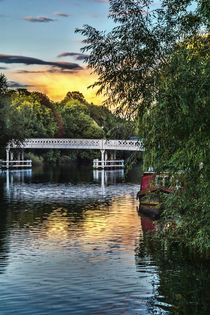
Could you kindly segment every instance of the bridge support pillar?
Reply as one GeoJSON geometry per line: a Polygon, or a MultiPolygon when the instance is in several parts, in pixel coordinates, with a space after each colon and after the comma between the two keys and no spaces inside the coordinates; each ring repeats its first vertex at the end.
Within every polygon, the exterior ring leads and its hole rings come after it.
{"type": "Polygon", "coordinates": [[[24,150],[22,150],[21,155],[21,160],[24,160],[24,150]]]}
{"type": "Polygon", "coordinates": [[[100,150],[101,152],[101,167],[104,168],[105,156],[105,150],[100,150]]]}
{"type": "Polygon", "coordinates": [[[13,151],[10,150],[10,161],[13,161],[14,155],[13,151]]]}
{"type": "Polygon", "coordinates": [[[116,160],[116,151],[114,150],[115,151],[111,151],[111,160],[116,160]]]}
{"type": "Polygon", "coordinates": [[[9,163],[10,159],[9,160],[10,154],[10,149],[6,149],[6,166],[7,170],[9,167],[9,163]]]}
{"type": "Polygon", "coordinates": [[[105,162],[108,158],[108,153],[109,152],[105,151],[104,156],[104,157],[105,162]]]}

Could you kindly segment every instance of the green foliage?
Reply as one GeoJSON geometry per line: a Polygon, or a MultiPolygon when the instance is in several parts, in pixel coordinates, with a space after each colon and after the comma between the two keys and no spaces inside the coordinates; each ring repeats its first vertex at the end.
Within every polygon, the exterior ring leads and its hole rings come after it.
{"type": "Polygon", "coordinates": [[[134,122],[126,120],[114,114],[105,107],[92,104],[88,104],[84,97],[80,92],[75,91],[73,92],[68,92],[65,98],[61,102],[57,104],[57,108],[61,115],[63,119],[65,127],[65,136],[68,135],[77,134],[84,138],[101,138],[105,137],[109,139],[129,139],[129,137],[136,135],[136,126],[134,122]],[[80,128],[84,123],[84,127],[80,128]],[[88,128],[91,126],[92,124],[92,128],[88,128]],[[96,127],[98,126],[100,130],[96,127]]]}
{"type": "Polygon", "coordinates": [[[29,152],[25,154],[25,159],[29,159],[33,161],[32,162],[33,166],[39,166],[43,165],[43,158],[44,157],[40,156],[33,154],[35,153],[29,152]]]}
{"type": "Polygon", "coordinates": [[[143,117],[144,128],[142,130],[142,135],[146,149],[145,156],[145,166],[153,165],[157,171],[163,170],[167,169],[172,175],[175,175],[181,186],[187,188],[179,190],[165,200],[165,219],[174,218],[179,221],[176,229],[171,229],[170,237],[177,238],[180,244],[186,244],[191,247],[198,248],[202,252],[210,251],[210,241],[209,237],[210,233],[209,216],[210,193],[209,176],[209,157],[208,153],[210,144],[210,121],[208,83],[209,81],[209,41],[208,36],[197,36],[178,45],[174,53],[171,57],[168,63],[162,70],[161,76],[157,79],[159,87],[156,99],[156,103],[143,117]],[[181,174],[178,170],[182,170],[181,174]]]}
{"type": "Polygon", "coordinates": [[[7,82],[6,77],[2,74],[0,74],[0,94],[1,96],[5,94],[6,94],[7,90],[7,82]]]}
{"type": "Polygon", "coordinates": [[[6,77],[2,74],[0,74],[0,155],[2,156],[5,154],[4,149],[6,145],[10,139],[18,139],[18,136],[15,129],[11,128],[10,121],[11,121],[10,117],[11,111],[11,103],[10,98],[8,94],[7,82],[6,77]]]}
{"type": "Polygon", "coordinates": [[[42,155],[44,159],[44,161],[50,164],[55,165],[59,159],[61,155],[61,152],[59,150],[55,150],[49,149],[51,150],[47,150],[47,152],[45,151],[42,155]]]}
{"type": "Polygon", "coordinates": [[[2,74],[0,74],[0,146],[1,148],[7,143],[8,139],[7,135],[8,133],[8,117],[9,101],[7,97],[6,98],[7,86],[7,82],[5,76],[2,74]]]}
{"type": "Polygon", "coordinates": [[[89,68],[98,75],[98,80],[93,86],[99,87],[98,93],[103,92],[107,99],[105,104],[118,106],[118,110],[122,112],[131,115],[137,111],[141,112],[145,112],[145,103],[149,108],[151,103],[155,100],[156,82],[153,77],[160,73],[161,65],[166,64],[178,41],[195,34],[206,29],[206,20],[202,18],[202,10],[207,10],[208,5],[204,6],[204,1],[194,1],[190,0],[178,1],[160,1],[158,6],[156,1],[148,0],[143,1],[137,0],[110,0],[110,16],[117,25],[107,34],[88,25],[75,31],[86,37],[84,41],[86,45],[81,51],[90,53],[87,59],[89,68]]]}
{"type": "Polygon", "coordinates": [[[88,66],[97,74],[99,79],[93,86],[99,86],[98,94],[102,92],[107,96],[106,104],[117,105],[119,111],[127,115],[137,114],[139,137],[143,139],[145,148],[144,161],[145,167],[152,165],[156,171],[167,171],[176,178],[179,183],[185,183],[186,189],[178,191],[166,199],[165,204],[166,210],[165,215],[167,219],[172,217],[180,220],[175,230],[167,231],[167,237],[177,237],[181,243],[202,251],[209,250],[209,183],[209,160],[208,149],[210,144],[209,131],[210,124],[209,101],[209,39],[208,35],[209,21],[209,3],[204,0],[190,1],[161,0],[159,7],[155,6],[155,1],[125,0],[126,1],[110,0],[110,16],[116,24],[112,31],[107,34],[87,25],[76,31],[85,36],[86,45],[82,51],[89,53],[88,66]],[[203,168],[198,170],[202,162],[203,168]]]}
{"type": "MultiPolygon", "coordinates": [[[[87,103],[84,97],[81,93],[76,91],[67,93],[66,97],[59,103],[52,102],[46,95],[39,92],[30,92],[25,89],[11,90],[7,90],[6,79],[3,75],[1,78],[1,103],[0,110],[1,114],[0,119],[2,122],[0,126],[1,130],[0,140],[3,148],[10,139],[16,139],[23,140],[26,138],[46,138],[50,137],[81,138],[128,138],[134,135],[135,124],[119,117],[114,116],[107,108],[87,103]]],[[[75,150],[67,153],[70,159],[82,159],[89,160],[99,157],[97,152],[91,151],[83,151],[75,150]]],[[[58,155],[52,151],[41,153],[45,161],[52,163],[57,162],[62,152],[58,155]]]]}
{"type": "Polygon", "coordinates": [[[88,104],[84,97],[84,95],[78,91],[74,91],[72,92],[68,92],[65,97],[61,102],[61,104],[65,104],[64,105],[69,101],[78,100],[80,104],[81,103],[84,104],[88,104]]]}
{"type": "Polygon", "coordinates": [[[96,122],[88,115],[87,109],[85,105],[81,104],[78,100],[74,99],[75,100],[70,100],[65,104],[60,112],[64,123],[64,137],[69,138],[103,138],[103,132],[102,128],[98,126],[96,122]]]}
{"type": "Polygon", "coordinates": [[[144,114],[143,119],[142,137],[147,148],[146,155],[146,160],[149,165],[155,165],[159,168],[168,167],[174,168],[177,163],[177,169],[197,168],[199,163],[203,162],[206,168],[208,164],[208,154],[207,150],[209,143],[209,136],[210,126],[208,82],[209,82],[209,56],[208,52],[209,44],[209,40],[206,35],[201,37],[195,37],[177,46],[167,65],[162,68],[161,75],[156,78],[157,82],[158,92],[156,95],[156,104],[153,106],[144,114]],[[156,164],[159,160],[160,166],[156,164]]]}
{"type": "Polygon", "coordinates": [[[15,132],[23,138],[37,137],[53,137],[57,128],[51,109],[43,105],[40,101],[39,96],[34,93],[30,93],[29,95],[17,92],[11,95],[11,104],[10,123],[10,127],[17,131],[15,132]]]}
{"type": "Polygon", "coordinates": [[[91,104],[87,104],[87,107],[89,115],[93,118],[96,123],[103,128],[105,135],[107,139],[128,139],[132,136],[133,136],[137,135],[136,130],[136,125],[134,121],[124,119],[119,116],[114,114],[105,107],[103,106],[99,106],[91,104]]]}

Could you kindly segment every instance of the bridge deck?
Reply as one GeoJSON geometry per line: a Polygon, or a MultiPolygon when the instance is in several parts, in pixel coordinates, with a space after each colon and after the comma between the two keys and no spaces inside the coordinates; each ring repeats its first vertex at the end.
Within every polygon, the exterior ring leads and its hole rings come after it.
{"type": "Polygon", "coordinates": [[[32,139],[25,139],[24,143],[18,144],[11,141],[7,147],[9,149],[15,148],[30,149],[86,149],[107,150],[114,150],[137,151],[144,151],[142,141],[130,140],[116,140],[94,139],[55,139],[47,138],[43,139],[37,138],[32,139]]]}

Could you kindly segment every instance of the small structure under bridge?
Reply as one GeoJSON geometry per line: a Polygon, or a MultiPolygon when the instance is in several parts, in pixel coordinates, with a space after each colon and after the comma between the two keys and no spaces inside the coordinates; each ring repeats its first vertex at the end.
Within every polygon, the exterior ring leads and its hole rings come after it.
{"type": "Polygon", "coordinates": [[[24,160],[24,151],[30,149],[67,149],[96,150],[100,150],[101,154],[101,160],[97,159],[93,160],[93,168],[124,168],[124,160],[116,160],[116,151],[144,151],[142,141],[138,140],[117,140],[95,139],[69,139],[39,138],[32,138],[30,139],[25,139],[23,142],[19,143],[12,141],[7,145],[6,150],[6,160],[4,161],[0,160],[0,168],[28,168],[32,167],[32,160],[24,160]],[[15,151],[16,156],[13,155],[15,151]]]}

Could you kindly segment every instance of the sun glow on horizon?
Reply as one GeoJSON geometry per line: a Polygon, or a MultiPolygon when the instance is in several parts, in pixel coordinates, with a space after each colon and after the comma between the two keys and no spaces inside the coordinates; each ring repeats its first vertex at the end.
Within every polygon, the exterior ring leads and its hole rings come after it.
{"type": "MultiPolygon", "coordinates": [[[[73,74],[61,73],[51,73],[43,72],[37,73],[33,72],[25,74],[26,73],[18,73],[18,72],[10,74],[10,78],[15,81],[25,82],[23,84],[28,85],[27,89],[30,91],[38,91],[44,93],[51,99],[54,101],[61,101],[65,96],[67,92],[72,91],[77,91],[81,92],[89,103],[93,103],[99,105],[103,103],[104,99],[103,95],[96,95],[97,88],[87,88],[92,84],[97,81],[97,75],[91,74],[89,70],[86,69],[79,72],[73,74]]],[[[37,72],[40,69],[36,69],[37,72]]]]}

